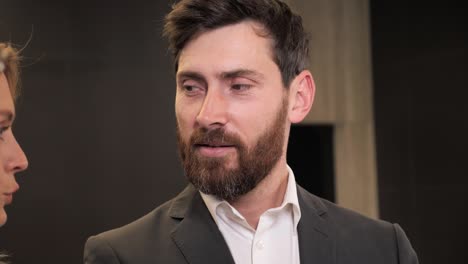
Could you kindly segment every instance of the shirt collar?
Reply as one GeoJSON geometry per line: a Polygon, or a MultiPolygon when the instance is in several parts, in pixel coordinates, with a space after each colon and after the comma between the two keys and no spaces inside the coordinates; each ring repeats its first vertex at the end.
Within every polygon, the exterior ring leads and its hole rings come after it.
{"type": "Polygon", "coordinates": [[[295,180],[295,176],[292,170],[289,166],[287,166],[288,170],[288,183],[286,191],[283,202],[281,206],[281,207],[287,205],[287,204],[291,204],[293,211],[293,215],[294,225],[296,229],[299,221],[301,217],[301,212],[298,199],[296,182],[295,180]]]}
{"type": "MultiPolygon", "coordinates": [[[[289,204],[291,204],[292,209],[293,213],[293,219],[294,225],[296,229],[299,221],[301,217],[301,212],[298,200],[296,183],[294,174],[291,168],[287,164],[288,174],[288,181],[286,190],[282,204],[278,208],[271,208],[280,210],[289,204]]],[[[220,199],[213,195],[209,195],[204,193],[200,191],[200,194],[208,209],[212,217],[217,224],[219,220],[217,216],[217,208],[222,204],[228,205],[234,212],[238,211],[230,205],[227,201],[220,199]]]]}

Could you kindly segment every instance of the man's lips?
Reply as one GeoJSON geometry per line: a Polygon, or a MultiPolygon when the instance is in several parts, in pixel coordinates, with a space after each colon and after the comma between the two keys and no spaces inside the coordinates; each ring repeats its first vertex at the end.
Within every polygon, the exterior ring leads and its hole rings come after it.
{"type": "Polygon", "coordinates": [[[211,157],[221,157],[236,149],[234,145],[218,144],[194,144],[195,147],[198,152],[204,156],[211,157]]]}
{"type": "Polygon", "coordinates": [[[234,145],[233,144],[219,143],[198,143],[193,145],[196,147],[209,147],[213,148],[220,147],[234,147],[234,145]]]}

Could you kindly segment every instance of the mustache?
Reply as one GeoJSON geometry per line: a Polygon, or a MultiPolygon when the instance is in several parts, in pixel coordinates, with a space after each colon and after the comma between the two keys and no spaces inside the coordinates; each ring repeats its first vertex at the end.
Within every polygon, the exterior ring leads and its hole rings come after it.
{"type": "Polygon", "coordinates": [[[240,138],[236,135],[232,133],[228,132],[222,128],[208,129],[204,128],[200,128],[195,130],[192,135],[190,139],[190,144],[193,148],[193,146],[198,146],[202,145],[207,146],[232,146],[237,147],[242,146],[242,142],[240,138]]]}

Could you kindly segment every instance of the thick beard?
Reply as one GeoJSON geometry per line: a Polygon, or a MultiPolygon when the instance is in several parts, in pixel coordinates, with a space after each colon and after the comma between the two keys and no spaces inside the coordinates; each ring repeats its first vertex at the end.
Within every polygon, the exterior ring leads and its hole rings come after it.
{"type": "Polygon", "coordinates": [[[236,134],[230,133],[221,128],[210,129],[200,128],[194,131],[188,145],[181,137],[179,127],[177,130],[177,135],[179,150],[187,179],[199,190],[203,193],[213,195],[219,198],[228,201],[235,201],[241,196],[252,190],[268,175],[278,162],[282,155],[283,151],[287,110],[288,104],[286,95],[272,125],[265,130],[260,136],[253,148],[249,149],[236,134]],[[217,142],[235,146],[237,158],[237,166],[233,168],[228,168],[229,160],[231,154],[225,157],[217,158],[209,158],[201,156],[197,151],[196,144],[202,144],[215,143],[217,142]]]}

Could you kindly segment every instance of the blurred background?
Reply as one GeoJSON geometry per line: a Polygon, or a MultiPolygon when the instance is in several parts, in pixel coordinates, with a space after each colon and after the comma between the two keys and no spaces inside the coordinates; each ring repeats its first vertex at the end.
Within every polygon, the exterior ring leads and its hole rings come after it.
{"type": "MultiPolygon", "coordinates": [[[[0,41],[10,41],[23,48],[22,93],[17,105],[16,136],[29,158],[30,168],[16,177],[21,187],[8,211],[9,222],[0,229],[0,249],[7,251],[13,263],[82,263],[83,246],[88,236],[129,223],[147,213],[182,190],[186,184],[176,150],[174,106],[175,84],[171,57],[161,33],[164,15],[169,11],[172,1],[134,1],[0,0],[0,41]]],[[[467,236],[468,171],[467,164],[468,152],[467,56],[468,38],[466,9],[454,1],[433,2],[360,0],[287,0],[300,13],[312,37],[310,66],[317,83],[318,95],[310,116],[302,124],[292,127],[288,161],[296,173],[300,184],[316,194],[372,217],[399,223],[405,230],[419,256],[421,263],[468,263],[465,241],[467,236]]]]}

